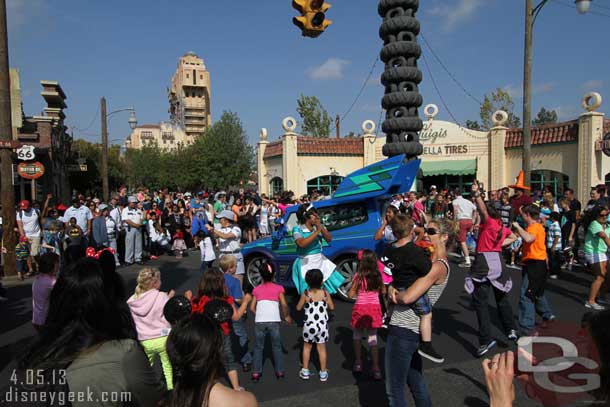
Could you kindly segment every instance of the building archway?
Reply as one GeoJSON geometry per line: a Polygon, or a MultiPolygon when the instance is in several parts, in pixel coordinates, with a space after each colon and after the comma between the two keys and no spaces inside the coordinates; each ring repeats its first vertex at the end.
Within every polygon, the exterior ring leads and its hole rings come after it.
{"type": "Polygon", "coordinates": [[[270,180],[270,192],[271,196],[283,192],[283,182],[282,178],[278,177],[275,177],[270,180]]]}
{"type": "Polygon", "coordinates": [[[337,188],[343,180],[344,177],[335,175],[325,175],[315,178],[311,179],[307,181],[307,193],[310,194],[315,190],[320,191],[322,195],[331,195],[337,188]]]}
{"type": "Polygon", "coordinates": [[[569,182],[569,176],[562,173],[550,170],[536,170],[531,172],[531,181],[529,186],[532,188],[532,191],[538,190],[542,190],[547,187],[549,187],[555,196],[562,196],[565,190],[570,187],[569,182]]]}

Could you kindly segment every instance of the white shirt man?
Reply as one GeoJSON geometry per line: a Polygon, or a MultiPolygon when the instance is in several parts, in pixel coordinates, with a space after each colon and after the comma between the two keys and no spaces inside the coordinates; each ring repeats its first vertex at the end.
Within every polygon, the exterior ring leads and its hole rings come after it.
{"type": "Polygon", "coordinates": [[[137,198],[131,195],[128,199],[128,206],[124,208],[121,214],[124,229],[126,230],[125,243],[125,262],[128,266],[135,262],[142,263],[142,235],[141,231],[143,215],[142,211],[140,209],[136,208],[137,198]]]}
{"type": "Polygon", "coordinates": [[[63,217],[63,222],[67,225],[73,216],[76,220],[77,224],[82,230],[84,235],[87,236],[91,229],[91,225],[92,217],[90,209],[80,204],[80,200],[74,198],[73,205],[66,210],[63,217]]]}
{"type": "Polygon", "coordinates": [[[457,220],[459,222],[460,230],[457,240],[460,244],[464,257],[464,262],[460,263],[458,266],[468,268],[471,266],[468,247],[466,243],[467,236],[473,227],[473,219],[476,211],[476,207],[473,202],[465,199],[460,195],[454,199],[452,204],[454,209],[454,213],[457,220]]]}
{"type": "Polygon", "coordinates": [[[214,227],[214,232],[219,244],[220,258],[224,255],[230,254],[236,257],[237,261],[237,266],[236,277],[242,281],[245,270],[240,243],[242,233],[240,228],[232,223],[234,215],[232,211],[225,210],[215,216],[220,221],[220,227],[214,227]]]}
{"type": "Polygon", "coordinates": [[[27,237],[30,243],[30,252],[32,256],[37,256],[40,251],[41,236],[40,215],[39,211],[30,207],[30,202],[26,200],[22,200],[19,205],[20,210],[16,214],[17,225],[21,236],[27,237]]]}

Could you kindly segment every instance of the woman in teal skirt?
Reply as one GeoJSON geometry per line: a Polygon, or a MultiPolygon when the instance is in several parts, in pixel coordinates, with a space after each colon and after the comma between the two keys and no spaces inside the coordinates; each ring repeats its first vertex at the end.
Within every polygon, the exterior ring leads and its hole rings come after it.
{"type": "Polygon", "coordinates": [[[319,269],[322,273],[324,277],[323,288],[333,295],[344,282],[344,277],[336,271],[336,265],[322,254],[322,239],[329,243],[332,239],[332,237],[326,228],[322,225],[321,220],[316,210],[312,204],[305,204],[300,206],[297,212],[297,218],[300,225],[293,227],[293,236],[297,249],[298,257],[293,264],[292,277],[299,294],[301,294],[309,288],[305,280],[305,275],[309,269],[319,269]]]}

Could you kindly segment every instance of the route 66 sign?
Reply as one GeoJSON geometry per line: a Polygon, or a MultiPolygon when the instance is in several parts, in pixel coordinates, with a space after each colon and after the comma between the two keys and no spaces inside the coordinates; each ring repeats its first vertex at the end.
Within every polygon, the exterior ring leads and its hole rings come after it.
{"type": "Polygon", "coordinates": [[[23,146],[16,150],[18,159],[27,161],[28,160],[32,160],[36,157],[34,151],[35,147],[31,145],[23,145],[23,146]]]}

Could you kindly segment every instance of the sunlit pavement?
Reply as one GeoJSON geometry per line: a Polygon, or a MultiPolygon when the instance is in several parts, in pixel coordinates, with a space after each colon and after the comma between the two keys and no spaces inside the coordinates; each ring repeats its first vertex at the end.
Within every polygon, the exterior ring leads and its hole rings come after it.
{"type": "MultiPolygon", "coordinates": [[[[286,378],[281,381],[276,380],[269,354],[266,358],[263,377],[259,383],[251,383],[249,374],[240,373],[241,384],[248,390],[254,392],[262,406],[309,406],[313,402],[319,406],[359,405],[366,406],[386,406],[385,382],[374,382],[367,373],[370,364],[365,362],[365,373],[356,377],[351,371],[353,360],[352,332],[350,327],[351,305],[337,300],[334,314],[330,324],[331,340],[328,346],[330,380],[322,384],[314,374],[308,382],[298,378],[301,328],[296,325],[282,325],[286,378]]],[[[487,406],[488,402],[480,361],[472,356],[478,344],[476,316],[470,305],[470,299],[463,289],[464,270],[453,264],[449,286],[433,311],[434,345],[444,355],[446,362],[440,365],[425,361],[425,377],[434,405],[487,406]]],[[[7,385],[15,360],[35,333],[30,323],[31,313],[31,279],[24,282],[9,279],[4,281],[8,288],[9,302],[0,303],[1,321],[0,332],[0,387],[7,385]]],[[[585,311],[584,303],[592,277],[581,271],[564,272],[560,280],[549,280],[547,296],[557,319],[578,322],[585,311]]],[[[196,289],[199,278],[199,253],[189,252],[190,256],[182,259],[162,257],[145,265],[162,269],[162,290],[175,289],[177,293],[196,289]]],[[[492,309],[493,335],[499,343],[489,355],[509,349],[510,344],[498,328],[499,322],[492,309]]],[[[134,289],[136,276],[142,265],[119,270],[124,277],[130,292],[134,289]]],[[[514,311],[517,315],[518,289],[521,279],[519,270],[511,270],[514,286],[511,296],[514,311]]],[[[538,405],[523,394],[517,385],[517,399],[515,405],[521,406],[538,405]]],[[[250,337],[253,338],[253,320],[249,318],[250,337]]],[[[381,339],[380,352],[383,361],[385,346],[381,339]]],[[[293,305],[297,298],[290,291],[289,300],[293,305]]],[[[309,368],[316,373],[315,364],[309,368]]],[[[293,309],[293,316],[300,320],[293,309]]]]}

